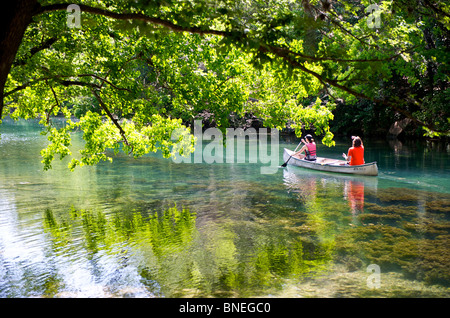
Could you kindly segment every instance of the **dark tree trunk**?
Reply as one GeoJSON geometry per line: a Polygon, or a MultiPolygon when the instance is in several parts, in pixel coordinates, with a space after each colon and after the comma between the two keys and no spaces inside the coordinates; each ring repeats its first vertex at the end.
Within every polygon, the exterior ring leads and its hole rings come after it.
{"type": "Polygon", "coordinates": [[[37,0],[17,0],[11,2],[0,10],[0,120],[2,117],[4,102],[3,97],[6,81],[17,52],[23,38],[25,30],[31,21],[35,9],[39,7],[37,0]]]}

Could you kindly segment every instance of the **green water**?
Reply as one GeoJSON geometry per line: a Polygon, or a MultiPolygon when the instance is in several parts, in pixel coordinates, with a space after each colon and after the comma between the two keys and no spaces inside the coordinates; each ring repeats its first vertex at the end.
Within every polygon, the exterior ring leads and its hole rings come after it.
{"type": "MultiPolygon", "coordinates": [[[[450,297],[450,181],[449,149],[442,145],[417,142],[394,143],[365,141],[366,162],[377,160],[380,173],[378,177],[354,177],[316,172],[293,167],[279,168],[274,174],[260,174],[261,164],[241,163],[176,163],[157,154],[135,160],[124,155],[116,156],[113,162],[68,171],[66,160],[54,162],[52,171],[43,172],[39,151],[47,141],[36,123],[4,121],[1,126],[0,157],[0,297],[317,297],[450,297]],[[371,284],[373,271],[367,271],[370,264],[379,266],[378,285],[371,284]]],[[[350,145],[339,141],[334,149],[318,145],[320,155],[338,158],[350,145]]],[[[295,148],[296,142],[280,141],[279,166],[282,162],[283,147],[295,148]]],[[[74,135],[73,148],[81,147],[81,135],[74,135]]]]}

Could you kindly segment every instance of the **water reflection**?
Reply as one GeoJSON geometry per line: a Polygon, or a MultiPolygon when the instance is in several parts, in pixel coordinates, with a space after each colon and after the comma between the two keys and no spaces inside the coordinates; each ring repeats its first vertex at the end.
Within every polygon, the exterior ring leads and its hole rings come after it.
{"type": "Polygon", "coordinates": [[[352,211],[352,214],[355,215],[364,211],[364,182],[348,180],[344,185],[344,198],[347,198],[352,211]]]}
{"type": "MultiPolygon", "coordinates": [[[[430,164],[428,154],[395,162],[395,154],[382,149],[369,154],[379,156],[383,170],[378,178],[350,176],[316,172],[294,167],[283,169],[272,175],[259,175],[260,166],[249,164],[175,164],[156,155],[135,160],[126,156],[116,156],[113,164],[102,163],[95,167],[85,167],[72,173],[66,171],[67,162],[55,162],[53,170],[43,173],[39,155],[43,140],[36,129],[29,130],[20,128],[14,133],[5,132],[0,148],[3,160],[0,166],[0,297],[136,297],[221,296],[356,297],[449,296],[450,275],[449,271],[450,205],[447,181],[448,161],[439,153],[434,153],[430,164]],[[382,289],[370,291],[365,284],[367,277],[366,267],[370,264],[379,264],[382,274],[382,289]],[[411,177],[409,168],[417,165],[423,167],[411,177]],[[386,166],[403,169],[388,175],[386,166]],[[440,189],[442,193],[428,191],[430,183],[440,189]],[[424,180],[422,184],[409,186],[415,179],[424,180]],[[13,139],[18,130],[20,138],[13,139]]],[[[80,141],[74,136],[74,147],[80,141]]]]}
{"type": "MultiPolygon", "coordinates": [[[[379,264],[383,273],[400,272],[405,277],[443,286],[450,283],[448,268],[449,218],[450,202],[446,196],[436,193],[409,191],[401,195],[390,189],[378,189],[374,184],[326,175],[312,175],[295,170],[285,170],[284,175],[284,188],[275,196],[271,187],[240,182],[228,186],[216,179],[213,197],[209,197],[206,205],[191,202],[198,210],[187,208],[145,209],[135,202],[128,204],[140,209],[124,209],[111,213],[101,210],[88,210],[73,208],[66,210],[47,209],[41,214],[42,218],[21,226],[31,232],[34,244],[20,236],[25,232],[15,228],[4,232],[2,249],[15,249],[22,244],[28,249],[35,245],[39,253],[23,250],[13,255],[11,251],[2,253],[2,264],[5,269],[1,277],[0,291],[3,297],[23,296],[68,297],[136,297],[255,296],[282,293],[288,283],[296,287],[297,295],[324,296],[318,287],[313,294],[301,294],[305,285],[333,274],[335,265],[343,265],[349,273],[357,271],[364,273],[365,266],[372,263],[379,264]],[[229,196],[228,190],[240,195],[224,204],[220,195],[229,196]],[[288,196],[277,202],[277,196],[284,192],[294,200],[287,208],[288,196]],[[210,213],[221,209],[231,214],[210,213]],[[364,193],[364,207],[359,206],[364,193]],[[358,207],[358,213],[353,212],[353,206],[358,207]]],[[[394,296],[385,291],[370,291],[361,287],[364,276],[345,288],[338,288],[331,296],[357,297],[367,295],[394,296]]],[[[14,197],[2,195],[2,208],[10,207],[12,214],[2,214],[2,228],[8,229],[5,223],[16,224],[14,197]]],[[[395,296],[412,296],[406,290],[401,294],[395,296]]],[[[441,291],[427,295],[444,295],[441,291]]],[[[389,282],[383,281],[384,286],[389,286],[389,282]]]]}
{"type": "Polygon", "coordinates": [[[60,290],[56,296],[66,293],[65,289],[74,290],[73,282],[67,280],[76,275],[78,283],[94,281],[105,284],[102,289],[116,289],[117,281],[111,286],[107,279],[111,274],[110,281],[117,279],[119,267],[128,268],[135,266],[135,280],[141,281],[147,294],[159,296],[203,296],[207,295],[224,296],[245,296],[268,288],[281,287],[281,279],[320,271],[330,261],[330,247],[325,244],[315,244],[290,237],[285,233],[280,235],[261,229],[251,229],[252,235],[244,237],[236,236],[241,231],[234,226],[211,229],[198,229],[196,225],[197,215],[188,210],[172,207],[160,214],[156,214],[145,217],[137,212],[127,215],[116,215],[112,218],[106,217],[103,213],[72,209],[67,220],[58,220],[52,211],[47,210],[45,216],[45,227],[52,237],[52,251],[57,259],[64,256],[64,266],[59,265],[54,290],[60,290]],[[71,266],[70,255],[75,255],[73,267],[71,266]]]}
{"type": "Polygon", "coordinates": [[[303,202],[313,201],[317,198],[318,184],[322,184],[320,191],[330,191],[330,187],[338,192],[342,189],[342,196],[348,203],[354,216],[359,213],[364,213],[364,200],[366,191],[373,195],[377,192],[378,184],[378,178],[359,176],[358,177],[339,174],[334,174],[318,172],[311,172],[304,169],[293,167],[289,167],[284,170],[283,176],[285,185],[290,192],[296,193],[303,202]]]}
{"type": "Polygon", "coordinates": [[[45,250],[41,244],[44,238],[42,231],[42,225],[34,219],[31,214],[16,215],[17,204],[15,198],[10,192],[4,189],[0,189],[0,208],[1,206],[0,221],[0,297],[11,296],[20,296],[24,290],[31,295],[38,294],[45,288],[45,282],[48,276],[45,250]]]}
{"type": "MultiPolygon", "coordinates": [[[[58,295],[73,292],[74,288],[71,278],[75,277],[78,284],[87,283],[86,290],[99,289],[111,295],[140,297],[149,296],[161,296],[160,283],[156,278],[155,273],[166,270],[173,266],[182,266],[181,256],[188,251],[194,237],[195,227],[195,215],[184,209],[180,211],[175,208],[168,209],[162,216],[154,215],[150,216],[146,219],[139,213],[120,215],[108,216],[101,212],[72,209],[66,218],[57,218],[51,210],[47,210],[45,214],[45,228],[51,235],[52,252],[63,264],[58,264],[58,275],[65,283],[59,285],[60,289],[58,295]],[[169,257],[177,263],[165,264],[167,255],[180,257],[169,257]],[[67,263],[68,255],[72,255],[73,259],[67,263]],[[93,287],[91,282],[96,282],[93,287]]],[[[176,277],[176,272],[171,272],[171,278],[176,277]]]]}
{"type": "MultiPolygon", "coordinates": [[[[323,226],[320,232],[327,233],[327,238],[334,243],[333,260],[336,264],[344,264],[349,271],[362,270],[369,264],[378,264],[383,272],[402,272],[404,277],[431,284],[450,286],[450,271],[448,265],[450,261],[450,197],[446,194],[399,188],[384,188],[378,189],[376,180],[351,178],[344,176],[333,176],[315,173],[309,173],[301,169],[292,168],[284,173],[285,186],[294,193],[298,194],[302,201],[307,201],[308,213],[315,216],[320,215],[323,226]],[[331,190],[343,193],[343,201],[338,200],[339,195],[335,195],[332,209],[323,202],[319,193],[331,190]],[[324,188],[323,183],[328,183],[328,187],[324,188]]],[[[417,292],[396,291],[396,296],[418,296],[417,292]]],[[[370,295],[385,295],[389,297],[394,295],[381,292],[371,292],[370,295]]]]}

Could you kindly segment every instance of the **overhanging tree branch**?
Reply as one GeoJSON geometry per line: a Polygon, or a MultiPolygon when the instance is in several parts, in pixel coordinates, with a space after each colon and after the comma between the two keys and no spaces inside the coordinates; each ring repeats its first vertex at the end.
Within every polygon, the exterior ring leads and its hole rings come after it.
{"type": "MultiPolygon", "coordinates": [[[[125,132],[117,120],[112,114],[109,109],[103,101],[103,100],[99,95],[95,89],[92,89],[92,92],[95,97],[99,103],[102,108],[110,119],[118,129],[120,133],[124,140],[124,143],[128,146],[130,146],[126,137],[126,133],[125,132]]],[[[133,146],[130,152],[130,154],[133,150],[133,146]]]]}
{"type": "Polygon", "coordinates": [[[115,89],[118,90],[126,91],[131,92],[131,90],[126,88],[119,87],[108,80],[102,77],[95,74],[78,74],[80,75],[76,75],[76,77],[92,77],[98,79],[103,82],[108,84],[115,89]]]}
{"type": "MultiPolygon", "coordinates": [[[[119,20],[134,20],[141,21],[165,27],[176,32],[186,32],[203,35],[207,34],[212,35],[216,35],[226,37],[236,37],[241,43],[248,39],[245,33],[240,31],[236,31],[232,32],[208,29],[197,27],[186,27],[178,25],[170,21],[159,18],[153,17],[140,13],[118,13],[108,10],[81,4],[79,4],[80,9],[84,12],[101,15],[119,20]]],[[[373,62],[390,60],[402,53],[414,48],[410,48],[394,55],[383,59],[347,59],[328,57],[318,57],[290,51],[289,52],[303,58],[314,61],[325,61],[348,62],[373,62]]],[[[40,7],[34,14],[37,15],[48,12],[66,10],[69,3],[62,3],[60,4],[54,4],[40,7]]],[[[344,28],[346,32],[360,41],[362,41],[355,36],[348,30],[344,28]]],[[[277,48],[281,50],[288,50],[284,48],[277,48]]],[[[364,42],[362,43],[369,45],[368,43],[364,42]]],[[[344,27],[338,25],[340,28],[344,27]]]]}
{"type": "Polygon", "coordinates": [[[46,117],[47,123],[48,125],[50,121],[50,115],[52,112],[54,108],[54,107],[58,107],[60,103],[59,102],[58,98],[55,91],[54,91],[53,87],[49,84],[47,80],[46,79],[46,83],[50,88],[53,94],[55,101],[55,105],[53,105],[47,113],[47,119],[46,117]]]}
{"type": "MultiPolygon", "coordinates": [[[[349,87],[340,84],[339,81],[327,78],[307,68],[303,63],[296,60],[293,56],[294,55],[303,59],[307,59],[315,61],[324,61],[329,60],[337,62],[373,62],[373,60],[352,59],[348,60],[336,58],[316,57],[293,52],[285,48],[262,44],[255,48],[259,52],[265,53],[269,52],[284,60],[293,67],[301,70],[313,76],[323,83],[326,83],[332,86],[359,98],[370,100],[377,103],[380,103],[397,111],[421,125],[434,130],[434,127],[419,120],[407,111],[396,105],[396,101],[391,101],[384,99],[372,98],[349,87]]],[[[216,35],[229,38],[236,43],[246,44],[249,39],[243,31],[223,31],[190,26],[184,26],[178,25],[170,21],[155,17],[153,17],[140,13],[119,13],[82,4],[78,5],[83,12],[97,14],[119,20],[137,20],[162,26],[176,32],[186,32],[203,35],[206,34],[216,35]]],[[[34,15],[39,15],[48,12],[58,11],[67,9],[68,3],[61,3],[43,6],[39,6],[34,12],[34,15]]],[[[344,28],[335,20],[327,16],[333,24],[365,45],[370,45],[356,36],[348,30],[344,28]]],[[[408,49],[394,55],[385,59],[386,60],[394,59],[404,52],[411,50],[412,48],[408,49]]]]}
{"type": "Polygon", "coordinates": [[[448,18],[450,18],[450,13],[443,10],[439,7],[439,2],[436,4],[431,3],[429,0],[424,0],[425,5],[430,8],[439,16],[439,15],[444,16],[448,18]]]}
{"type": "Polygon", "coordinates": [[[65,75],[67,76],[59,75],[47,76],[30,81],[27,82],[3,94],[3,96],[6,97],[26,88],[34,85],[38,83],[43,81],[47,82],[49,80],[54,80],[60,83],[61,85],[66,86],[75,85],[80,86],[93,87],[98,89],[102,88],[104,82],[106,83],[115,89],[125,91],[131,92],[131,90],[127,88],[123,88],[116,85],[110,81],[102,77],[95,74],[80,74],[78,75],[65,75]],[[97,84],[89,82],[85,82],[78,80],[62,80],[65,78],[76,78],[78,77],[90,77],[98,79],[103,82],[101,86],[97,84]]]}
{"type": "MultiPolygon", "coordinates": [[[[147,15],[140,13],[117,13],[112,11],[94,7],[87,5],[82,4],[78,4],[81,10],[81,11],[100,15],[108,17],[119,20],[135,20],[142,21],[162,26],[174,31],[179,32],[187,32],[199,34],[209,34],[223,36],[230,36],[231,32],[207,29],[203,29],[198,27],[186,27],[180,26],[170,21],[155,17],[151,17],[147,15]]],[[[71,3],[60,3],[56,4],[41,6],[34,12],[34,15],[39,15],[48,12],[67,10],[67,6],[71,3]]]]}
{"type": "Polygon", "coordinates": [[[30,48],[29,56],[26,57],[20,60],[16,60],[12,65],[13,67],[25,65],[29,59],[37,53],[43,50],[48,48],[58,40],[56,37],[51,37],[43,42],[41,45],[34,47],[31,50],[30,48]]]}

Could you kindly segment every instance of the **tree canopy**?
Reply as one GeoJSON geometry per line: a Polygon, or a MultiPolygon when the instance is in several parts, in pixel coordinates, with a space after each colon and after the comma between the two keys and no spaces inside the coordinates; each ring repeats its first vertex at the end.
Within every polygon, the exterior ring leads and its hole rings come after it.
{"type": "Polygon", "coordinates": [[[55,155],[70,156],[71,131],[81,129],[86,144],[79,157],[71,161],[70,168],[110,159],[105,153],[105,149],[122,150],[137,157],[160,148],[166,157],[191,151],[194,141],[188,130],[189,122],[206,112],[211,115],[216,125],[223,129],[230,125],[230,116],[242,117],[250,113],[263,120],[265,126],[275,128],[294,127],[299,136],[302,129],[313,128],[324,144],[333,145],[333,135],[329,129],[335,106],[343,103],[350,109],[357,101],[364,100],[380,106],[382,110],[393,112],[399,118],[409,118],[431,136],[448,136],[450,128],[449,101],[450,5],[440,1],[382,1],[377,5],[371,1],[287,0],[197,0],[193,1],[159,0],[107,0],[99,1],[21,0],[3,12],[0,41],[0,116],[9,115],[14,118],[39,118],[46,129],[50,143],[42,152],[44,168],[50,168],[55,155]],[[62,114],[69,120],[63,128],[52,125],[52,116],[62,114]],[[191,147],[181,148],[176,142],[189,137],[191,147]],[[73,24],[77,12],[68,4],[76,4],[80,10],[79,24],[73,24]],[[176,141],[170,137],[175,130],[183,132],[176,141]]]}

